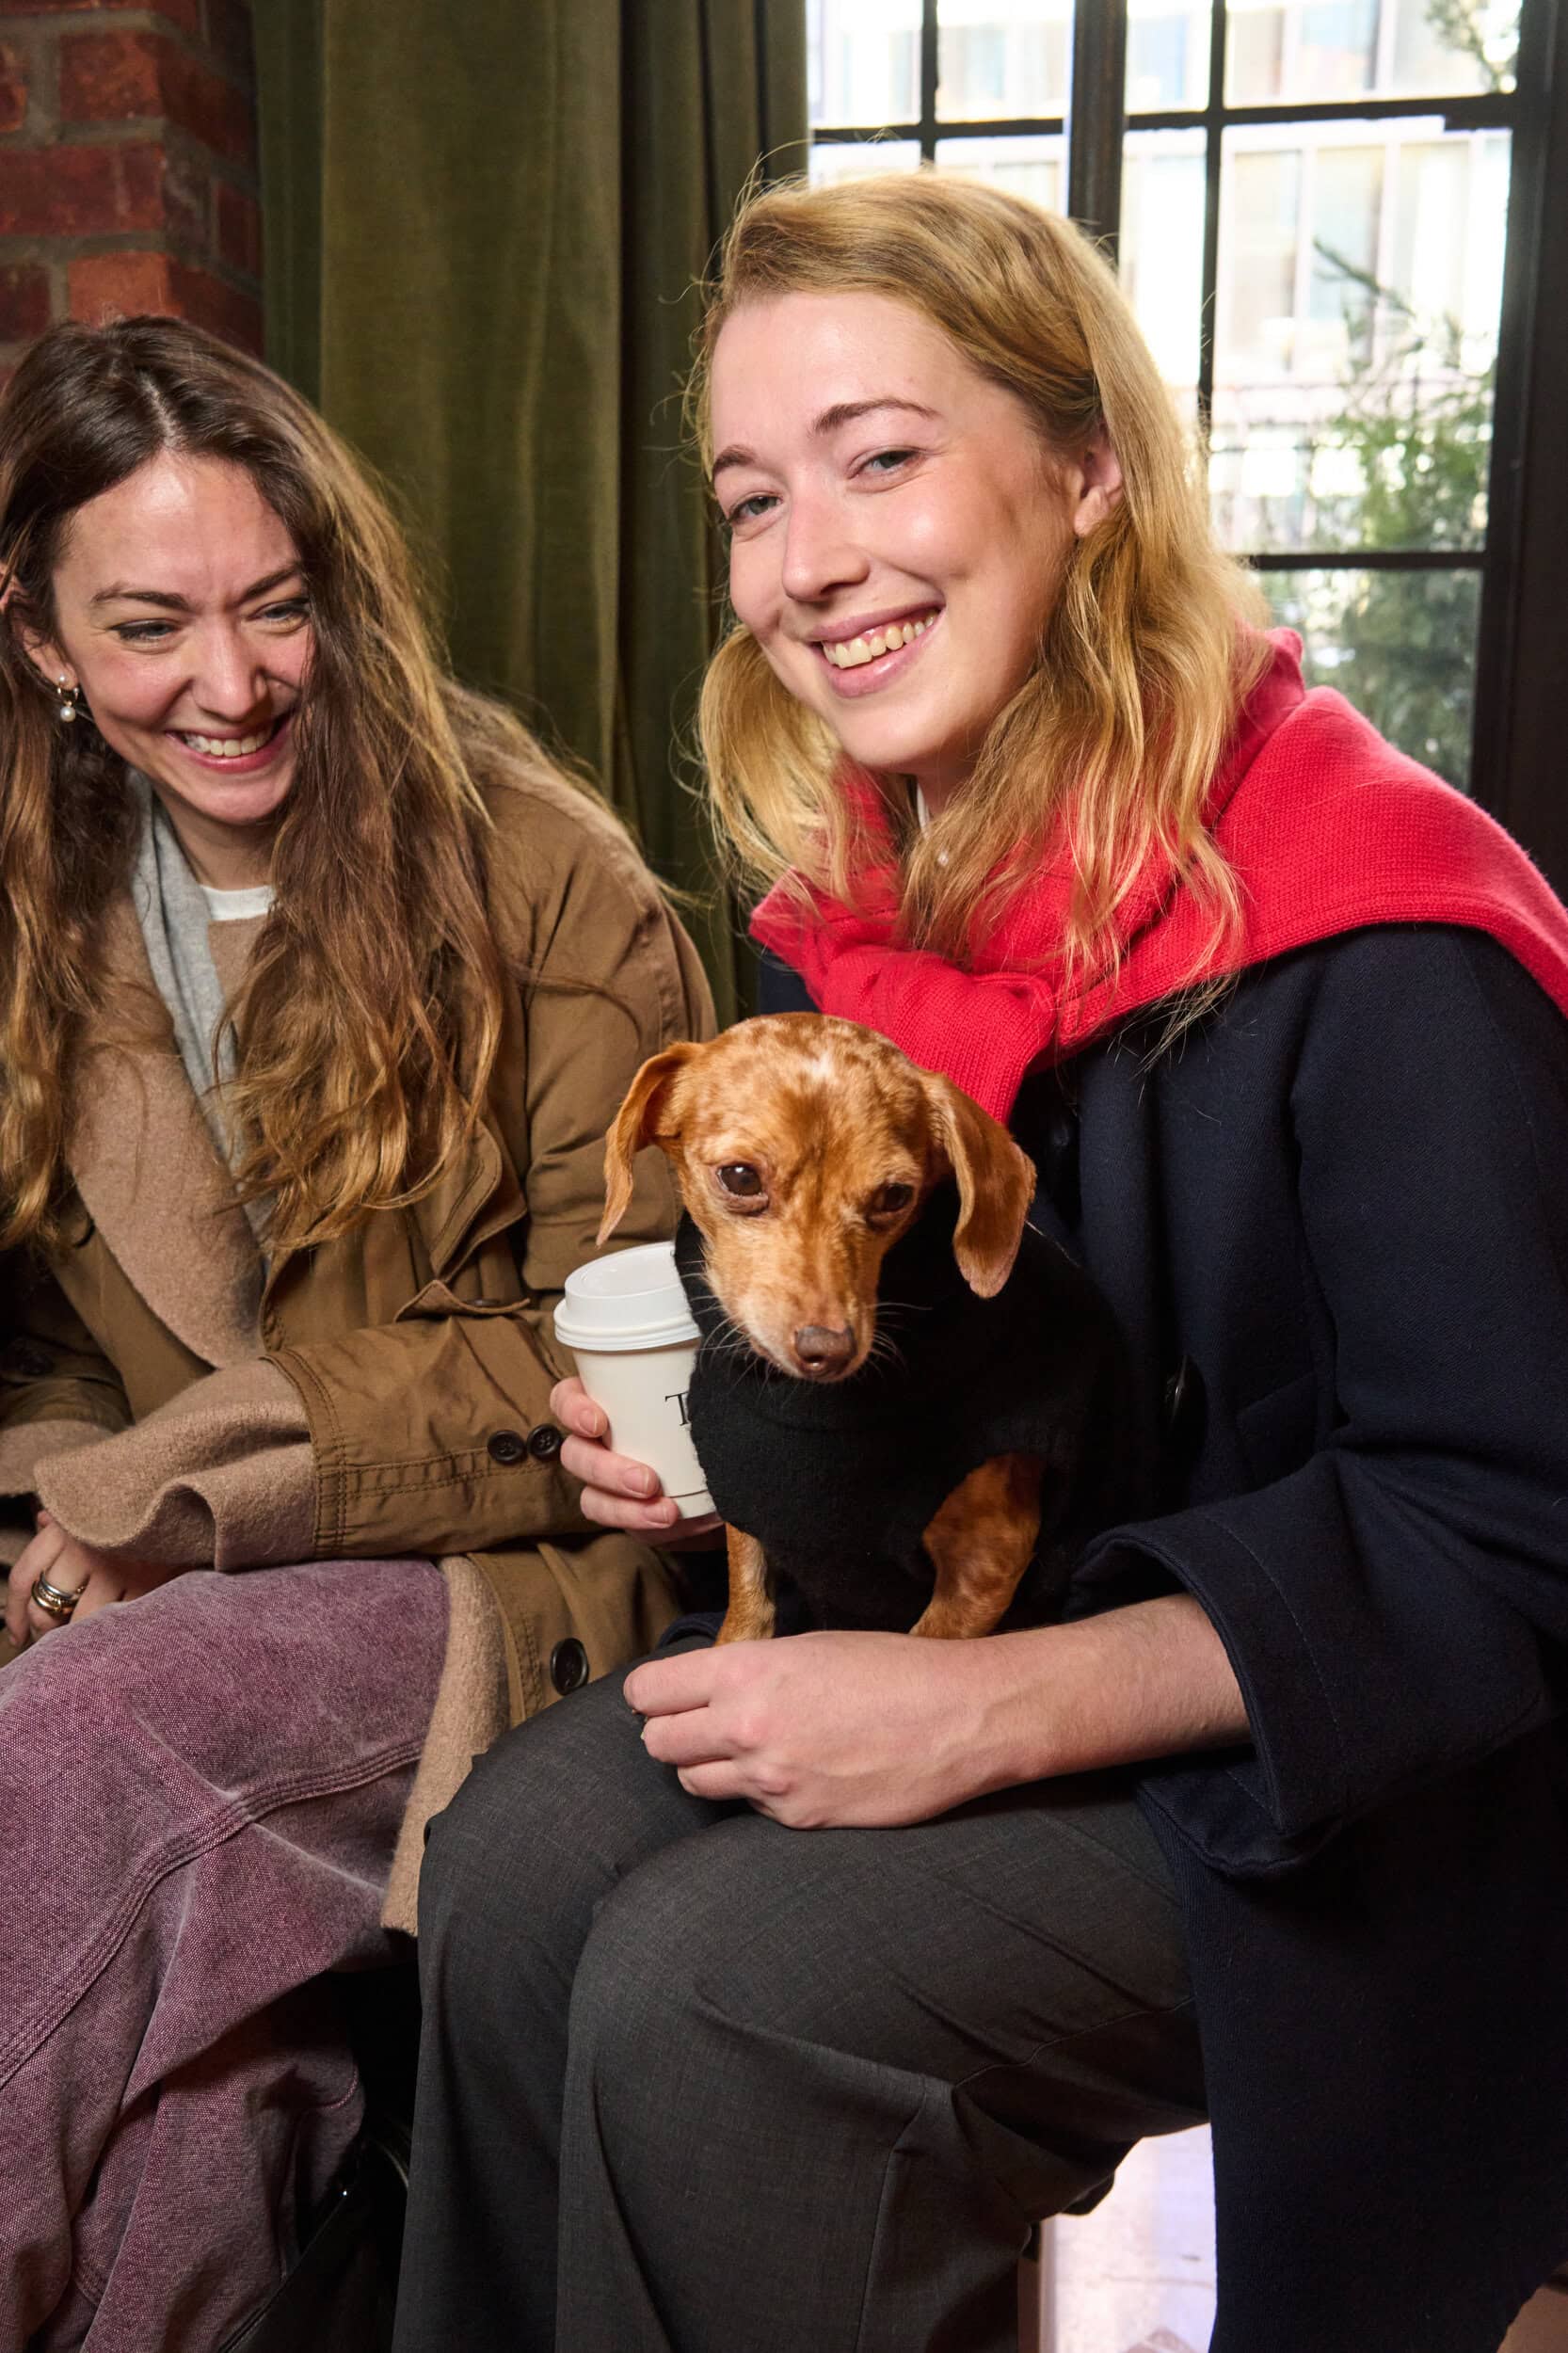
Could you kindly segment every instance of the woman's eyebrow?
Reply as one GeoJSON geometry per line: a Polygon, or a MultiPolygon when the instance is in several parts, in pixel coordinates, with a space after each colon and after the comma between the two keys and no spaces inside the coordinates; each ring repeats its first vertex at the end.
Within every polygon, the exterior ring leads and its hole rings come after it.
{"type": "MultiPolygon", "coordinates": [[[[88,602],[94,607],[117,600],[129,600],[149,603],[170,611],[186,612],[190,610],[188,601],[179,595],[120,584],[116,584],[94,593],[88,602]]],[[[236,602],[244,603],[266,593],[300,574],[301,567],[296,564],[282,568],[251,584],[242,591],[236,602]]]]}
{"type": "Polygon", "coordinates": [[[881,396],[864,401],[839,403],[823,411],[814,421],[811,430],[815,436],[825,437],[871,413],[888,408],[900,409],[931,421],[936,421],[936,412],[922,404],[892,396],[881,396]]]}
{"type": "MultiPolygon", "coordinates": [[[[810,429],[813,437],[825,438],[865,416],[886,409],[898,409],[936,422],[937,412],[920,403],[892,396],[879,396],[862,401],[837,403],[821,412],[813,422],[810,429]]],[[[742,445],[730,445],[714,457],[711,477],[715,480],[724,469],[757,464],[755,453],[742,445]]]]}

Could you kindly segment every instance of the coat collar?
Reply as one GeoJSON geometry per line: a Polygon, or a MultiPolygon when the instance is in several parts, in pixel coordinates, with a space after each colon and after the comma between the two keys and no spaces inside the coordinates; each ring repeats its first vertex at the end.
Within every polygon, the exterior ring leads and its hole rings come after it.
{"type": "MultiPolygon", "coordinates": [[[[75,1125],[67,1156],[79,1196],[102,1241],[145,1304],[187,1349],[212,1367],[229,1366],[258,1354],[264,1269],[252,1230],[211,1139],[152,978],[135,911],[127,895],[112,904],[104,928],[104,1009],[90,1021],[81,1065],[75,1125]],[[131,1021],[148,1029],[149,1042],[130,1048],[116,1042],[127,1002],[131,1021]]],[[[376,1246],[392,1244],[394,1228],[380,1217],[342,1242],[304,1255],[301,1264],[318,1273],[344,1249],[360,1263],[357,1286],[369,1285],[376,1314],[389,1317],[407,1296],[409,1282],[446,1277],[489,1237],[524,1218],[527,1205],[509,1141],[488,1107],[469,1146],[407,1214],[418,1235],[414,1265],[408,1264],[407,1241],[393,1252],[395,1270],[381,1266],[376,1246]]],[[[263,919],[213,927],[213,952],[231,1001],[263,919]]],[[[504,1034],[502,1064],[521,1095],[521,1016],[513,1015],[504,1034]]],[[[292,1297],[300,1270],[284,1260],[275,1272],[292,1297]]]]}
{"type": "Polygon", "coordinates": [[[108,910],[103,935],[105,979],[102,1011],[90,1020],[81,1057],[69,1163],[80,1198],[105,1245],[147,1305],[188,1350],[213,1367],[231,1365],[257,1354],[262,1266],[257,1245],[226,1168],[216,1154],[173,1040],[171,1026],[155,990],[130,896],[120,895],[108,910]],[[116,1016],[123,1009],[150,1031],[147,1044],[118,1043],[116,1016]]]}

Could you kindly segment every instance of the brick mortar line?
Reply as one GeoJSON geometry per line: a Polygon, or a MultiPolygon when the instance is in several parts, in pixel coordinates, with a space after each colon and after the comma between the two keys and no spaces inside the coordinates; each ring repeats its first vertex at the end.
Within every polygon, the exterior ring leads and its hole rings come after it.
{"type": "Polygon", "coordinates": [[[7,20],[0,18],[0,39],[24,54],[27,75],[27,108],[22,126],[0,136],[0,150],[20,146],[51,144],[59,136],[57,44],[48,24],[37,19],[16,20],[16,33],[7,30],[7,20]]]}
{"type": "MultiPolygon", "coordinates": [[[[193,248],[187,240],[177,240],[163,231],[87,232],[53,236],[0,234],[0,267],[57,265],[64,272],[72,261],[111,255],[146,253],[200,270],[254,300],[261,301],[263,283],[209,250],[193,248]]],[[[64,296],[63,277],[57,290],[64,296]]]]}
{"type": "Polygon", "coordinates": [[[214,177],[224,179],[241,193],[248,195],[259,204],[261,200],[259,163],[254,167],[208,147],[204,141],[170,118],[156,118],[164,126],[163,143],[167,149],[205,167],[214,177]]]}
{"type": "Polygon", "coordinates": [[[213,147],[168,115],[151,115],[105,122],[62,124],[54,135],[40,137],[22,132],[0,136],[0,152],[144,145],[161,146],[168,151],[178,150],[187,160],[195,159],[245,193],[260,200],[259,169],[213,147]]]}
{"type": "MultiPolygon", "coordinates": [[[[0,135],[0,152],[49,146],[100,145],[146,138],[151,126],[162,126],[233,179],[244,191],[259,199],[259,161],[254,165],[214,149],[168,115],[146,115],[120,120],[77,122],[61,120],[60,101],[62,31],[59,19],[8,18],[0,13],[0,40],[9,40],[24,56],[27,74],[27,113],[21,127],[0,135]]],[[[225,75],[226,87],[245,101],[256,126],[256,96],[253,80],[248,87],[225,75]]],[[[125,15],[143,13],[127,11],[91,21],[116,26],[125,15]]],[[[188,38],[182,38],[181,46],[194,57],[203,55],[188,38]]]]}
{"type": "Polygon", "coordinates": [[[236,159],[228,158],[187,129],[169,114],[156,113],[113,119],[60,121],[56,136],[48,143],[67,146],[109,144],[148,138],[150,132],[163,126],[199,147],[216,161],[230,162],[233,168],[243,171],[249,168],[236,159]]]}
{"type": "Polygon", "coordinates": [[[147,9],[97,9],[67,12],[57,16],[15,15],[0,9],[0,40],[8,40],[24,30],[43,35],[56,43],[73,34],[88,32],[96,34],[122,30],[159,34],[195,61],[205,66],[254,106],[255,95],[254,65],[248,80],[216,49],[172,20],[147,9]]]}

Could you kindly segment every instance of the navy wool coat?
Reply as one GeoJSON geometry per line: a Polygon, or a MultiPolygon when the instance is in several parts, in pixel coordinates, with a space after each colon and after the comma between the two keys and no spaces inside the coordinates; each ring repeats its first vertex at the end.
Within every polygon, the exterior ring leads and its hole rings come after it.
{"type": "MultiPolygon", "coordinates": [[[[1568,1795],[1561,1701],[1568,1683],[1568,1024],[1508,952],[1480,933],[1417,924],[1354,931],[1254,968],[1167,1053],[1147,1018],[1025,1085],[1012,1124],[1042,1174],[1040,1213],[1104,1288],[1132,1351],[1146,1427],[1164,1436],[1164,1508],[1094,1543],[1074,1589],[1082,1609],[1185,1587],[1219,1629],[1246,1701],[1252,1745],[1144,1769],[1139,1793],[1176,1878],[1184,1913],[1214,2132],[1220,2293],[1213,2353],[1494,2353],[1517,2308],[1568,2252],[1568,1795]]],[[[763,979],[765,1011],[809,1004],[798,978],[776,964],[763,979]]]]}

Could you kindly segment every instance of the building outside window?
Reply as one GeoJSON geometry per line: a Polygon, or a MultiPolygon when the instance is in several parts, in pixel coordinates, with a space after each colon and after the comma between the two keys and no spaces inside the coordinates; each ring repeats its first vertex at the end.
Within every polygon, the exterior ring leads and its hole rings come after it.
{"type": "Polygon", "coordinates": [[[1125,56],[1124,116],[1091,135],[1114,143],[1110,184],[1121,189],[1112,233],[1122,281],[1181,414],[1207,443],[1211,512],[1223,544],[1256,562],[1276,616],[1304,632],[1310,679],[1337,685],[1396,742],[1459,785],[1484,791],[1474,741],[1478,683],[1506,635],[1507,580],[1488,565],[1489,488],[1501,352],[1506,251],[1518,108],[1519,0],[1079,0],[1093,18],[1075,26],[1072,0],[808,0],[814,177],[919,163],[980,175],[1057,210],[1067,208],[1074,58],[1125,56]],[[1494,610],[1483,632],[1482,582],[1494,610]]]}

